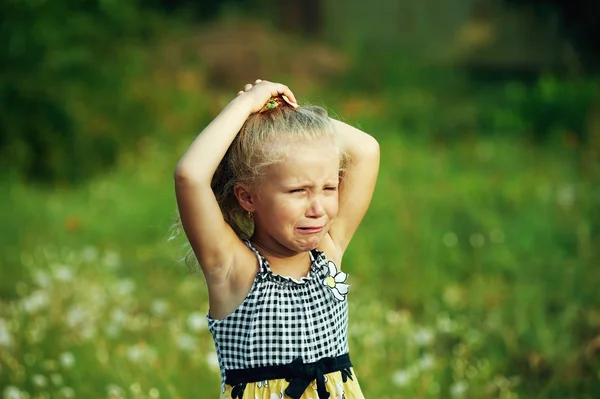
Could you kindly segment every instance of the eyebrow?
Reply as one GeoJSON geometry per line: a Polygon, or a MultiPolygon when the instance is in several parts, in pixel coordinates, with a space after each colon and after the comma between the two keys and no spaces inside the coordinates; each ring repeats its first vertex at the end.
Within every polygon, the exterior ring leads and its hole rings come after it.
{"type": "MultiPolygon", "coordinates": [[[[301,182],[292,183],[290,182],[282,182],[281,181],[280,186],[287,188],[298,187],[313,187],[317,185],[312,182],[307,181],[303,181],[301,182]]],[[[340,184],[338,179],[332,180],[334,179],[326,181],[323,185],[326,186],[332,186],[340,184]]]]}

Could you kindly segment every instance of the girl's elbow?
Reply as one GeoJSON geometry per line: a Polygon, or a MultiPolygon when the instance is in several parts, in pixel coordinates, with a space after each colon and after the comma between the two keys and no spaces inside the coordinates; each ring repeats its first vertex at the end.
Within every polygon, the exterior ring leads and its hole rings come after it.
{"type": "Polygon", "coordinates": [[[197,173],[193,168],[180,162],[176,167],[174,173],[174,179],[176,185],[186,185],[202,183],[206,182],[210,183],[211,177],[205,176],[201,173],[197,173]]]}
{"type": "Polygon", "coordinates": [[[377,158],[379,158],[380,154],[380,146],[378,141],[372,136],[368,135],[363,146],[361,146],[363,149],[364,153],[370,157],[377,158]]]}
{"type": "Polygon", "coordinates": [[[182,182],[190,179],[190,173],[189,168],[186,168],[180,161],[175,168],[174,173],[174,178],[175,182],[182,182]]]}

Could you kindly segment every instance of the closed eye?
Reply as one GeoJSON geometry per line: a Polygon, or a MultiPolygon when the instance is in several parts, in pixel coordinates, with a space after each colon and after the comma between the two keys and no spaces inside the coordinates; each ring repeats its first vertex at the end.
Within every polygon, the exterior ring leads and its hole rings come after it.
{"type": "Polygon", "coordinates": [[[300,193],[305,191],[305,189],[303,188],[297,188],[299,189],[295,189],[289,190],[289,193],[300,193]]]}
{"type": "Polygon", "coordinates": [[[328,186],[324,188],[326,189],[324,190],[329,191],[337,191],[338,187],[336,186],[328,186]]]}

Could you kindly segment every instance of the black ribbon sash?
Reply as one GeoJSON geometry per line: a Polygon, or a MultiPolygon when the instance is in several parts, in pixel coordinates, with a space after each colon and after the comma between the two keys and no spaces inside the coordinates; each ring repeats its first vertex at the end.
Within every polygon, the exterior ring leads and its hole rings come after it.
{"type": "Polygon", "coordinates": [[[319,399],[328,399],[330,395],[325,386],[325,374],[340,371],[342,375],[343,382],[346,382],[348,378],[352,379],[352,374],[350,370],[352,365],[348,353],[337,357],[327,357],[312,363],[304,363],[300,356],[290,363],[285,365],[260,367],[247,369],[227,370],[225,373],[225,383],[233,387],[232,394],[232,399],[241,399],[247,383],[280,379],[284,379],[290,383],[285,391],[286,395],[293,399],[299,399],[311,382],[316,380],[319,399]]]}

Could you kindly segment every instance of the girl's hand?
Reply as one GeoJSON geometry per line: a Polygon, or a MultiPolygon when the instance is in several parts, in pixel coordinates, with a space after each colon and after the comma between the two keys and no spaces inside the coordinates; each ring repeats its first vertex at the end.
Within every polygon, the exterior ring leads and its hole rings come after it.
{"type": "Polygon", "coordinates": [[[237,95],[238,97],[249,101],[251,113],[259,112],[265,105],[271,97],[276,97],[280,96],[292,107],[297,108],[298,105],[294,95],[288,87],[282,84],[257,79],[254,85],[250,84],[246,84],[243,90],[239,91],[237,95]]]}

